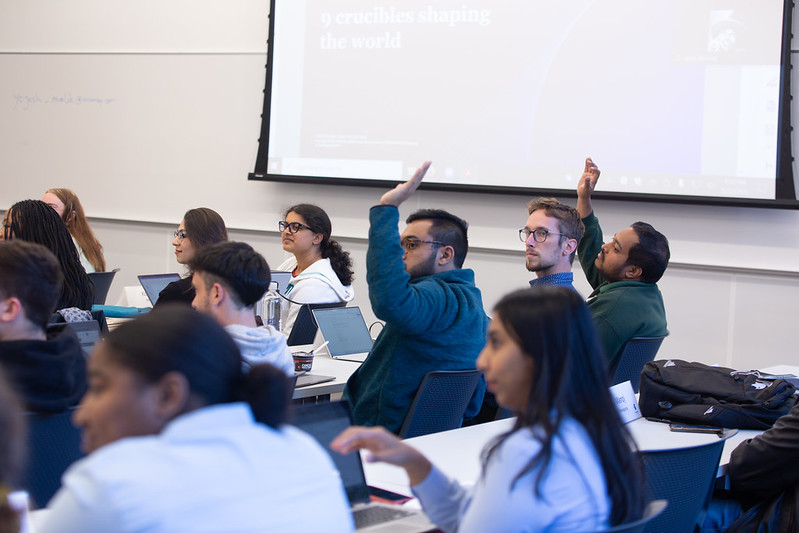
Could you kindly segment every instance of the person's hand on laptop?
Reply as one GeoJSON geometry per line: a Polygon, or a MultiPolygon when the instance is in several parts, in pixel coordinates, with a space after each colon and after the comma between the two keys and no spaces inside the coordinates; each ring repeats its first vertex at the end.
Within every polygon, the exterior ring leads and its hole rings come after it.
{"type": "Polygon", "coordinates": [[[398,206],[410,197],[417,189],[431,164],[431,161],[426,161],[419,167],[411,178],[407,181],[398,185],[393,189],[385,193],[381,198],[380,205],[389,205],[398,206]]]}
{"type": "Polygon", "coordinates": [[[382,427],[371,427],[351,426],[338,435],[330,444],[331,449],[340,453],[345,454],[365,449],[371,453],[366,460],[370,462],[384,462],[404,468],[409,478],[410,484],[414,486],[422,482],[431,471],[432,465],[428,459],[414,448],[404,443],[395,435],[382,427]]]}

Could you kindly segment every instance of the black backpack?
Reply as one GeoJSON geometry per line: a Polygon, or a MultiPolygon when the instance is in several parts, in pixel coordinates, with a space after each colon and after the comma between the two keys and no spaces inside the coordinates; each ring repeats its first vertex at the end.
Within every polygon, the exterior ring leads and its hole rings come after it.
{"type": "Polygon", "coordinates": [[[731,428],[764,430],[770,428],[779,417],[787,414],[796,403],[795,386],[784,379],[762,380],[755,372],[738,372],[729,368],[708,366],[700,363],[672,359],[654,361],[646,363],[641,374],[639,405],[643,416],[661,418],[694,424],[731,428]]]}

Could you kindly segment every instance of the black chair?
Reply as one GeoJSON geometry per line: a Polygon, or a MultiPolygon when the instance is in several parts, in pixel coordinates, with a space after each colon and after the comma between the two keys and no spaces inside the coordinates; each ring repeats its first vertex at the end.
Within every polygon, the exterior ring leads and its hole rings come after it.
{"type": "Polygon", "coordinates": [[[640,381],[640,375],[644,365],[648,362],[654,359],[665,337],[665,335],[660,337],[633,337],[627,343],[622,353],[619,357],[614,367],[610,369],[611,381],[611,386],[630,380],[634,391],[638,393],[640,381]]]}
{"type": "Polygon", "coordinates": [[[118,268],[108,272],[98,272],[88,273],[89,277],[94,284],[94,299],[93,304],[98,305],[104,305],[106,302],[107,295],[115,275],[119,270],[118,268]]]}
{"type": "Polygon", "coordinates": [[[80,430],[72,424],[71,419],[74,408],[61,413],[54,414],[26,413],[28,428],[28,453],[26,466],[21,479],[21,488],[28,491],[34,504],[39,507],[44,507],[60,487],[62,474],[72,463],[84,456],[80,449],[80,430]]]}
{"type": "Polygon", "coordinates": [[[643,517],[638,520],[606,529],[596,533],[639,533],[643,532],[646,526],[655,518],[660,515],[667,506],[667,500],[655,500],[650,502],[645,509],[643,517]]]}
{"type": "Polygon", "coordinates": [[[738,430],[725,430],[722,437],[704,445],[664,450],[639,451],[639,456],[644,468],[648,497],[668,500],[668,508],[659,516],[651,521],[644,530],[648,533],[661,532],[665,533],[684,532],[692,532],[703,522],[712,493],[725,440],[735,434],[738,430]]]}
{"type": "Polygon", "coordinates": [[[483,373],[478,370],[466,370],[464,371],[436,371],[428,372],[423,379],[404,421],[399,433],[400,438],[409,438],[457,428],[461,426],[467,406],[479,383],[483,373]]]}
{"type": "Polygon", "coordinates": [[[317,332],[318,326],[311,310],[325,308],[337,308],[346,306],[348,302],[338,302],[335,303],[302,304],[288,337],[287,342],[288,346],[308,345],[313,343],[317,332]]]}

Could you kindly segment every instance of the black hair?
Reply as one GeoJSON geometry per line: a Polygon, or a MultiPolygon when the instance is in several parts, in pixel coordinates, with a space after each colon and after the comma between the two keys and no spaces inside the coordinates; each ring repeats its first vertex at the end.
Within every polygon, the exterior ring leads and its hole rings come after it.
{"type": "Polygon", "coordinates": [[[209,208],[203,207],[191,209],[186,212],[183,219],[186,233],[193,246],[200,249],[215,243],[227,241],[228,237],[226,227],[223,219],[217,212],[209,208]]]}
{"type": "Polygon", "coordinates": [[[47,248],[39,244],[18,240],[0,242],[0,298],[16,297],[20,300],[26,317],[30,322],[45,329],[50,318],[56,308],[56,304],[61,293],[63,278],[57,259],[47,248]]]}
{"type": "Polygon", "coordinates": [[[250,307],[260,300],[269,287],[271,280],[270,268],[264,257],[253,249],[248,243],[228,241],[211,245],[200,250],[189,263],[189,268],[197,275],[202,275],[207,284],[211,284],[215,281],[222,283],[230,290],[239,306],[250,307]]]}
{"type": "Polygon", "coordinates": [[[168,303],[114,329],[105,338],[107,352],[114,362],[132,371],[149,383],[155,383],[166,373],[177,372],[185,376],[189,384],[190,393],[208,405],[221,404],[242,401],[248,402],[257,421],[276,428],[285,422],[292,392],[291,381],[282,371],[267,363],[254,365],[245,370],[239,349],[227,332],[215,320],[184,305],[168,303]]]}
{"type": "Polygon", "coordinates": [[[584,428],[595,449],[603,470],[608,493],[611,500],[610,524],[615,525],[640,518],[644,505],[644,489],[642,468],[634,452],[634,442],[622,422],[608,389],[609,385],[606,364],[592,318],[582,298],[573,289],[562,287],[537,287],[517,291],[504,296],[494,308],[494,320],[498,320],[525,355],[532,359],[532,381],[526,408],[519,413],[513,429],[493,442],[483,453],[484,467],[503,441],[513,432],[524,428],[537,428],[532,434],[541,444],[541,450],[514,479],[514,483],[526,473],[539,467],[535,488],[538,498],[541,483],[553,454],[553,442],[565,419],[573,419],[584,428]]]}
{"type": "Polygon", "coordinates": [[[287,209],[284,214],[284,219],[292,212],[300,216],[312,232],[322,234],[323,238],[320,244],[321,256],[330,260],[331,266],[342,284],[347,287],[352,284],[354,276],[352,268],[352,262],[349,252],[344,251],[340,244],[331,238],[332,230],[332,224],[326,212],[318,206],[310,204],[297,204],[287,209]]]}
{"type": "Polygon", "coordinates": [[[670,258],[669,244],[667,238],[648,223],[638,221],[631,225],[638,237],[639,242],[630,248],[626,264],[639,266],[642,270],[641,281],[648,283],[657,283],[665,272],[670,258]]]}
{"type": "Polygon", "coordinates": [[[432,238],[446,246],[451,246],[454,250],[454,266],[461,269],[468,251],[468,223],[464,220],[446,211],[438,209],[420,209],[410,215],[406,220],[406,224],[419,220],[432,220],[432,226],[430,232],[432,238]]]}
{"type": "Polygon", "coordinates": [[[61,268],[63,276],[63,283],[61,293],[56,305],[56,309],[75,307],[85,310],[91,309],[93,303],[94,285],[81,264],[77,249],[66,226],[55,210],[40,200],[24,200],[12,205],[8,213],[9,225],[4,228],[5,239],[18,239],[43,245],[54,254],[61,268]]]}

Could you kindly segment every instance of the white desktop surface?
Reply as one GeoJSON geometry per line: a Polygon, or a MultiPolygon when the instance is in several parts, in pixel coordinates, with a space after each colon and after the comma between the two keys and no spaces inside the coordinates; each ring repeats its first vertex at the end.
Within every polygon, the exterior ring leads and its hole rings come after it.
{"type": "MultiPolygon", "coordinates": [[[[512,428],[515,418],[511,418],[429,435],[407,439],[407,443],[413,446],[425,455],[443,472],[466,486],[473,484],[479,477],[481,470],[480,458],[482,450],[495,437],[512,428]]],[[[670,431],[668,424],[648,421],[644,417],[626,424],[630,431],[639,449],[651,451],[710,443],[720,438],[715,434],[678,433],[670,431]]],[[[404,469],[382,463],[367,463],[368,452],[362,452],[364,467],[368,484],[403,494],[411,495],[404,469]]],[[[753,437],[762,432],[755,430],[739,430],[736,434],[726,440],[720,463],[719,475],[723,474],[732,450],[743,440],[753,437]]]]}
{"type": "Polygon", "coordinates": [[[307,373],[321,375],[334,376],[335,380],[305,387],[296,388],[293,395],[293,399],[297,399],[316,396],[335,394],[343,392],[347,381],[351,375],[362,363],[332,359],[328,354],[317,354],[314,359],[311,370],[307,373]]]}

